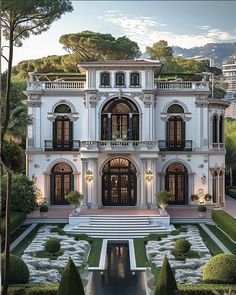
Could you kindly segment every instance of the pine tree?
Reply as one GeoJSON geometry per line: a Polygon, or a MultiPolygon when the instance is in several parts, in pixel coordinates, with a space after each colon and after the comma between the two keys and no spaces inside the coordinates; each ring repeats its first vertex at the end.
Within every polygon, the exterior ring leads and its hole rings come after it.
{"type": "Polygon", "coordinates": [[[155,295],[174,295],[175,290],[177,290],[177,284],[175,278],[175,277],[168,261],[168,259],[166,255],[165,255],[161,269],[161,270],[157,279],[156,288],[154,294],[155,295]]]}
{"type": "Polygon", "coordinates": [[[85,295],[84,290],[84,289],[80,275],[72,259],[70,257],[69,259],[62,275],[57,295],[85,295]]]}

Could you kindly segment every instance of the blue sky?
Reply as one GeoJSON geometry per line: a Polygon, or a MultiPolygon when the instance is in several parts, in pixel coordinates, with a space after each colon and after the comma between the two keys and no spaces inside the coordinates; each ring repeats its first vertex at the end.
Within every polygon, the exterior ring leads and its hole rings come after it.
{"type": "Polygon", "coordinates": [[[49,30],[38,36],[31,36],[28,40],[24,41],[23,47],[14,49],[14,58],[13,65],[24,59],[38,58],[49,55],[58,54],[66,54],[58,40],[62,34],[75,33],[85,30],[89,30],[106,33],[110,33],[116,37],[125,35],[132,40],[137,42],[141,49],[141,51],[145,51],[146,46],[163,39],[168,41],[169,45],[178,45],[182,47],[189,48],[196,46],[201,46],[207,43],[214,42],[236,42],[236,1],[72,1],[74,9],[73,12],[62,16],[60,20],[54,23],[49,30]]]}

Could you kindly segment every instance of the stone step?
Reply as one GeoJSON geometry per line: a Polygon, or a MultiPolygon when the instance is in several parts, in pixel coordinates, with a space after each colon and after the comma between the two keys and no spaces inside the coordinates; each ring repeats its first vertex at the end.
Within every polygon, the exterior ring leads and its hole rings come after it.
{"type": "Polygon", "coordinates": [[[121,224],[115,223],[96,223],[92,224],[90,223],[84,224],[86,223],[82,223],[77,225],[79,227],[84,226],[95,227],[112,228],[133,228],[137,227],[142,228],[148,228],[153,226],[157,227],[162,225],[157,224],[143,223],[125,223],[121,224]]]}
{"type": "Polygon", "coordinates": [[[126,228],[111,228],[97,227],[97,228],[86,226],[75,226],[71,229],[82,232],[95,232],[99,231],[104,232],[134,232],[143,231],[148,232],[152,231],[152,232],[161,230],[165,230],[166,228],[167,227],[160,226],[156,226],[141,228],[130,228],[132,227],[126,228]]]}
{"type": "Polygon", "coordinates": [[[103,226],[110,226],[108,225],[117,226],[130,226],[149,225],[149,221],[145,222],[134,221],[130,222],[119,222],[107,221],[103,222],[99,221],[99,222],[94,221],[90,221],[89,224],[92,226],[100,225],[103,226]]]}

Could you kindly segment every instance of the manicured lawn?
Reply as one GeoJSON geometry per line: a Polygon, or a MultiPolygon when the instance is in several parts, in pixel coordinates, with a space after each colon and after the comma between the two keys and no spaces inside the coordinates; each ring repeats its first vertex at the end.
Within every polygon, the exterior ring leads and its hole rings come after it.
{"type": "Polygon", "coordinates": [[[219,229],[214,225],[206,225],[217,238],[233,253],[231,254],[235,254],[236,256],[236,243],[235,243],[231,240],[219,229]]]}
{"type": "Polygon", "coordinates": [[[202,238],[202,239],[212,255],[214,256],[218,254],[223,253],[223,251],[221,249],[202,228],[200,225],[196,225],[199,231],[200,235],[202,238]]]}
{"type": "Polygon", "coordinates": [[[44,224],[38,224],[22,241],[10,252],[13,254],[19,256],[21,256],[26,248],[28,247],[36,236],[38,231],[40,227],[44,226],[44,224]]]}
{"type": "Polygon", "coordinates": [[[99,265],[100,258],[102,245],[104,239],[94,238],[91,244],[91,248],[89,257],[87,262],[90,267],[98,267],[99,265]]]}

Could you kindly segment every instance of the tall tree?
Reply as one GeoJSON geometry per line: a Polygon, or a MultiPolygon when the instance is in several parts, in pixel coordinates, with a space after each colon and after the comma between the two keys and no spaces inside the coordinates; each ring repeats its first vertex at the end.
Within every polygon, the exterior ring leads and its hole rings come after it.
{"type": "Polygon", "coordinates": [[[152,45],[151,47],[147,46],[146,48],[146,52],[149,54],[151,59],[157,60],[161,62],[165,61],[167,57],[169,57],[173,55],[173,52],[172,47],[168,46],[168,45],[167,41],[163,40],[160,40],[152,45]]]}
{"type": "Polygon", "coordinates": [[[88,31],[83,31],[76,34],[68,34],[60,36],[60,43],[64,45],[64,49],[70,53],[78,54],[82,62],[83,61],[92,61],[113,59],[115,60],[128,59],[132,59],[140,56],[141,54],[137,43],[132,41],[125,36],[117,38],[117,39],[110,34],[104,34],[96,32],[88,31]]]}
{"type": "MultiPolygon", "coordinates": [[[[62,14],[73,10],[70,0],[1,0],[0,4],[1,24],[3,35],[8,42],[8,56],[2,55],[2,56],[7,62],[7,67],[6,90],[4,99],[2,100],[1,109],[1,139],[4,139],[10,119],[10,91],[13,56],[13,50],[14,46],[22,46],[22,41],[27,38],[32,34],[37,35],[49,29],[51,24],[60,18],[62,14]]],[[[4,273],[5,271],[2,293],[3,295],[7,295],[9,271],[10,235],[10,203],[11,185],[12,167],[10,167],[3,161],[1,156],[1,164],[3,167],[7,174],[6,214],[5,260],[4,273]]]]}

